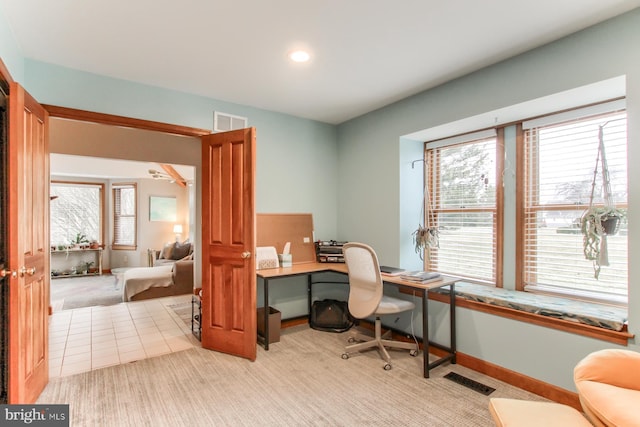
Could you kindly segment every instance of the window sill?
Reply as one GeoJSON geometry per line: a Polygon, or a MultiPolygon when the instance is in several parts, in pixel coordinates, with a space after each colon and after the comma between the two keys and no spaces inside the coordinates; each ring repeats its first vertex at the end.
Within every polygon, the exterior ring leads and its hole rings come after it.
{"type": "Polygon", "coordinates": [[[124,250],[133,251],[137,250],[137,246],[135,245],[112,245],[111,249],[114,250],[124,250]]]}
{"type": "MultiPolygon", "coordinates": [[[[612,330],[579,322],[552,317],[513,308],[500,306],[486,302],[474,301],[461,296],[456,296],[456,303],[457,307],[465,308],[511,319],[563,331],[593,338],[609,342],[620,345],[627,346],[629,340],[635,336],[629,333],[625,324],[620,331],[612,330]]],[[[444,303],[448,303],[449,300],[448,289],[445,293],[432,292],[428,294],[430,299],[444,303]]]]}

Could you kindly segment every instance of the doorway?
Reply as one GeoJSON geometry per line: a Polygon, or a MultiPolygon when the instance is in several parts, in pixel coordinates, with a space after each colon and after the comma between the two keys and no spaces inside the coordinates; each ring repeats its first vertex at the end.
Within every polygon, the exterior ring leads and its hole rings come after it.
{"type": "MultiPolygon", "coordinates": [[[[181,127],[56,107],[46,106],[50,113],[50,141],[51,153],[64,156],[74,156],[80,158],[98,158],[120,161],[153,162],[153,169],[159,169],[158,164],[185,164],[194,169],[193,186],[189,191],[189,230],[197,249],[201,234],[197,231],[201,228],[199,216],[200,204],[197,187],[200,170],[200,142],[199,135],[209,133],[209,131],[181,127]]],[[[93,360],[90,368],[113,365],[113,357],[119,357],[121,362],[145,357],[143,351],[148,355],[159,354],[170,351],[176,351],[187,344],[175,339],[166,341],[164,346],[153,348],[144,347],[145,342],[127,343],[126,330],[123,337],[114,327],[114,333],[104,335],[116,336],[115,343],[106,342],[94,346],[102,350],[104,357],[97,361],[93,360]],[[118,354],[107,357],[106,351],[118,346],[118,354]],[[123,343],[131,345],[123,353],[123,343]]],[[[117,313],[125,308],[120,307],[108,315],[98,310],[94,313],[78,311],[79,316],[92,316],[91,325],[106,331],[106,325],[96,323],[100,317],[108,323],[115,325],[120,317],[136,320],[157,315],[161,307],[151,299],[145,302],[134,303],[135,308],[126,308],[129,313],[117,313]]],[[[132,266],[146,266],[147,255],[147,246],[158,246],[151,243],[139,243],[137,252],[118,251],[117,259],[109,259],[105,265],[111,267],[121,267],[126,252],[128,258],[126,262],[132,266]]],[[[130,325],[119,324],[130,328],[131,336],[139,336],[135,322],[130,325]]],[[[200,282],[199,261],[196,257],[196,283],[200,282]]],[[[148,208],[140,208],[139,215],[149,218],[148,208]]],[[[87,359],[83,359],[79,364],[87,368],[87,359]]],[[[64,319],[63,323],[69,322],[69,326],[73,324],[72,320],[64,319]]],[[[108,213],[104,220],[108,222],[108,213]]],[[[191,299],[190,295],[185,295],[186,298],[191,299]]],[[[110,241],[107,236],[105,243],[110,241]]]]}

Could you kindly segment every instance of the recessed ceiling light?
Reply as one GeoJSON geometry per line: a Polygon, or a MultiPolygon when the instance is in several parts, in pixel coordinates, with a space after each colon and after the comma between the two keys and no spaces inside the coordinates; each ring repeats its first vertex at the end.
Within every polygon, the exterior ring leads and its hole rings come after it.
{"type": "Polygon", "coordinates": [[[295,62],[307,62],[310,58],[310,56],[308,52],[302,50],[298,50],[290,53],[289,56],[290,59],[295,62]]]}

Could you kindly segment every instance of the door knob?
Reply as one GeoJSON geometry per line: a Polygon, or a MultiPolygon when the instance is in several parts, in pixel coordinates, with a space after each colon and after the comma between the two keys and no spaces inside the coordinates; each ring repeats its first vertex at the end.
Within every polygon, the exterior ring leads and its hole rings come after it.
{"type": "Polygon", "coordinates": [[[23,277],[26,275],[32,276],[35,274],[36,270],[36,268],[34,267],[28,268],[24,266],[20,268],[20,276],[23,277]]]}
{"type": "Polygon", "coordinates": [[[251,252],[247,251],[246,251],[242,253],[241,256],[242,259],[246,259],[250,257],[251,256],[251,252]]]}
{"type": "Polygon", "coordinates": [[[8,276],[12,277],[16,277],[16,272],[6,269],[2,269],[1,271],[0,269],[0,278],[3,278],[8,276]]]}

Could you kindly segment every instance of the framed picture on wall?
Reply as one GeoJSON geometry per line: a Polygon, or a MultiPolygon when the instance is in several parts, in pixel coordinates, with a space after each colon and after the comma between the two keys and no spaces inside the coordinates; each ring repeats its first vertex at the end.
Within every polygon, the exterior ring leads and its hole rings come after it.
{"type": "Polygon", "coordinates": [[[177,203],[175,197],[154,196],[150,196],[149,207],[149,220],[154,221],[175,222],[177,214],[177,203]]]}

